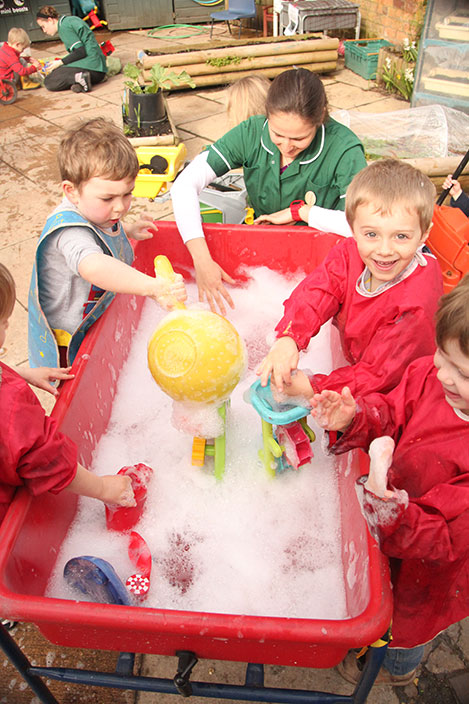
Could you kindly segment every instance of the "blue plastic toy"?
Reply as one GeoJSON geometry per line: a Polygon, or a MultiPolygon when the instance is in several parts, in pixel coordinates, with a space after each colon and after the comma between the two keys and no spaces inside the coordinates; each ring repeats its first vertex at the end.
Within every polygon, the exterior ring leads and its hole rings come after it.
{"type": "Polygon", "coordinates": [[[126,605],[132,605],[132,599],[128,591],[110,563],[103,559],[90,556],[81,556],[69,560],[64,567],[64,578],[71,587],[80,591],[98,603],[104,603],[126,605]]]}
{"type": "Polygon", "coordinates": [[[249,395],[250,402],[261,417],[262,425],[263,447],[259,454],[269,476],[274,477],[278,473],[288,469],[296,469],[310,461],[313,456],[311,444],[315,439],[315,434],[307,424],[306,419],[310,409],[301,406],[277,403],[272,395],[270,385],[263,387],[259,379],[250,386],[249,395]]]}

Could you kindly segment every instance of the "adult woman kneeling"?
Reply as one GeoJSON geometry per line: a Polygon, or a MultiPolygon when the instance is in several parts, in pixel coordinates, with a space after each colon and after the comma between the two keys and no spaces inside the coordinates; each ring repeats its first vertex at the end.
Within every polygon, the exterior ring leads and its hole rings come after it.
{"type": "Polygon", "coordinates": [[[45,79],[44,86],[51,91],[62,91],[70,88],[75,92],[89,92],[92,86],[102,81],[105,77],[107,72],[106,59],[96,39],[88,25],[80,17],[60,15],[53,6],[43,6],[37,11],[36,18],[37,22],[44,33],[51,37],[58,33],[61,40],[69,53],[61,59],[54,60],[50,66],[50,71],[45,79]]]}
{"type": "Polygon", "coordinates": [[[269,88],[266,104],[266,116],[254,116],[238,125],[196,157],[177,179],[171,189],[174,212],[179,231],[190,252],[194,264],[200,300],[207,300],[212,310],[219,308],[222,313],[226,313],[225,302],[233,308],[233,301],[223,282],[236,283],[212,258],[203,234],[200,213],[199,194],[213,179],[242,166],[249,200],[257,217],[287,208],[294,201],[304,199],[307,192],[314,193],[316,205],[327,209],[344,210],[346,189],[355,174],[366,166],[363,146],[356,136],[347,128],[329,117],[325,91],[321,80],[309,70],[301,68],[286,71],[276,77],[269,88]]]}

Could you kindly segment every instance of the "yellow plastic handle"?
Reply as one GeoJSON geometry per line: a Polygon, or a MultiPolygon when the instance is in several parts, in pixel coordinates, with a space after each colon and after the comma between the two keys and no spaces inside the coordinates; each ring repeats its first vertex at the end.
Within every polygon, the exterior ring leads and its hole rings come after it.
{"type": "MultiPolygon", "coordinates": [[[[175,277],[175,273],[171,264],[170,260],[164,255],[157,255],[154,260],[154,267],[155,275],[159,276],[168,280],[173,281],[175,277]]],[[[172,309],[184,309],[186,308],[185,304],[179,301],[176,301],[172,309]]]]}

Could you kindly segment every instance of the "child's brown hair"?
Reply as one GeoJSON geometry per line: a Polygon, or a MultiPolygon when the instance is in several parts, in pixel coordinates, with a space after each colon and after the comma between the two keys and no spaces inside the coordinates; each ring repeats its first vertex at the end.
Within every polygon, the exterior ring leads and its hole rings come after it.
{"type": "Polygon", "coordinates": [[[418,215],[422,234],[428,230],[431,224],[436,196],[436,190],[431,180],[424,174],[410,165],[396,159],[384,159],[374,162],[356,174],[347,189],[345,207],[346,218],[352,230],[357,207],[363,204],[374,203],[382,216],[392,213],[393,205],[405,203],[409,210],[415,210],[418,215]]]}
{"type": "Polygon", "coordinates": [[[14,280],[9,270],[0,262],[0,319],[9,318],[12,314],[15,303],[16,293],[16,289],[14,280]]]}
{"type": "Polygon", "coordinates": [[[13,27],[8,31],[7,41],[10,46],[14,44],[18,44],[24,48],[30,47],[31,41],[28,35],[24,29],[20,28],[13,27]]]}
{"type": "Polygon", "coordinates": [[[266,115],[266,101],[267,95],[270,85],[270,80],[261,74],[254,74],[242,78],[232,83],[228,89],[227,96],[227,113],[230,126],[234,126],[254,115],[266,115]]]}
{"type": "Polygon", "coordinates": [[[139,170],[139,165],[135,150],[123,133],[114,123],[103,118],[96,118],[80,124],[69,129],[60,143],[58,157],[61,179],[70,181],[73,185],[79,188],[93,177],[98,177],[114,181],[130,178],[135,178],[139,170]]]}
{"type": "Polygon", "coordinates": [[[444,350],[445,344],[448,340],[456,340],[459,344],[460,348],[464,355],[469,356],[469,274],[466,274],[457,286],[450,292],[441,297],[436,317],[436,341],[439,348],[444,350]]]}

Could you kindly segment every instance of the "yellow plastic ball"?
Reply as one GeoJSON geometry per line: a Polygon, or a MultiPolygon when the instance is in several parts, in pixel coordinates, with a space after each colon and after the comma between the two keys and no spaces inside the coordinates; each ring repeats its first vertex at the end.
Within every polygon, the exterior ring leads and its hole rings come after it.
{"type": "Polygon", "coordinates": [[[153,377],[162,390],[175,400],[211,403],[226,400],[239,381],[245,369],[246,354],[244,343],[231,323],[220,315],[204,310],[179,310],[167,315],[154,332],[148,344],[148,365],[153,377]]]}

